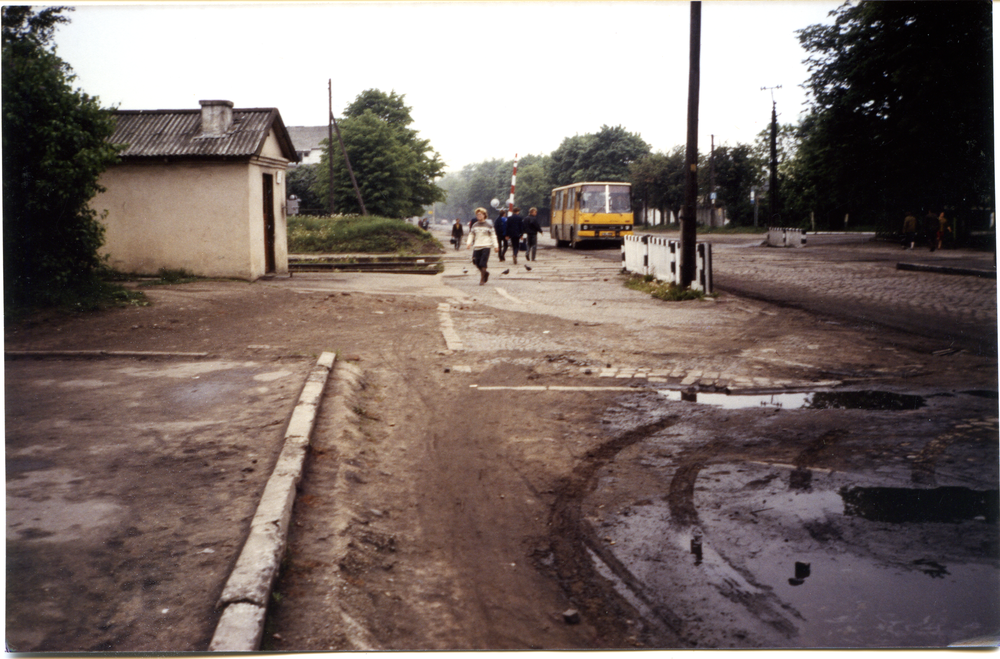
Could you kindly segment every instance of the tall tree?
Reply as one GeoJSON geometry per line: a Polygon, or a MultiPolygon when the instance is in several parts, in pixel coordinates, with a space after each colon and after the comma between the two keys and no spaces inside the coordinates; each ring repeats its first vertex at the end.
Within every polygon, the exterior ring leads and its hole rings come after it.
{"type": "MultiPolygon", "coordinates": [[[[365,205],[370,214],[391,217],[404,217],[422,214],[424,206],[445,200],[444,192],[434,181],[442,175],[444,164],[426,139],[421,139],[418,132],[412,128],[411,108],[405,105],[404,96],[372,89],[362,92],[345,110],[345,118],[338,123],[365,205]]],[[[361,212],[338,143],[333,151],[334,191],[337,212],[350,214],[361,212]]],[[[315,183],[316,193],[324,200],[329,198],[329,180],[321,175],[315,183]]],[[[328,145],[322,159],[321,171],[326,171],[330,150],[328,145]]]]}
{"type": "Polygon", "coordinates": [[[920,206],[934,210],[952,207],[960,214],[994,203],[991,3],[979,0],[967,2],[906,1],[846,3],[834,12],[834,25],[813,25],[799,32],[799,39],[808,53],[811,113],[803,123],[799,170],[810,179],[798,183],[814,192],[817,215],[836,225],[845,213],[864,221],[897,223],[905,210],[920,206]]]}
{"type": "Polygon", "coordinates": [[[629,181],[629,165],[649,154],[652,148],[637,134],[628,132],[621,126],[611,127],[604,125],[597,133],[566,138],[558,148],[552,153],[548,171],[550,182],[556,187],[582,181],[629,181]]]}
{"type": "MultiPolygon", "coordinates": [[[[727,217],[736,225],[749,225],[753,223],[753,207],[750,198],[751,187],[758,181],[759,171],[753,159],[751,146],[743,144],[732,147],[724,145],[715,148],[714,163],[717,198],[717,204],[726,208],[727,217]]],[[[700,168],[703,172],[707,167],[700,168]]]]}
{"type": "Polygon", "coordinates": [[[16,305],[60,303],[88,290],[94,283],[101,260],[98,251],[103,242],[103,227],[88,203],[101,188],[97,182],[101,173],[117,159],[117,149],[106,141],[114,129],[113,117],[100,107],[98,99],[72,88],[73,77],[70,66],[56,55],[52,41],[55,26],[68,21],[61,6],[39,10],[11,6],[2,8],[2,104],[4,267],[5,302],[16,305]]]}
{"type": "Polygon", "coordinates": [[[672,212],[676,217],[684,203],[685,147],[678,146],[668,153],[657,152],[646,156],[630,165],[630,181],[633,186],[633,198],[637,201],[636,205],[646,209],[659,210],[664,219],[672,212]]]}

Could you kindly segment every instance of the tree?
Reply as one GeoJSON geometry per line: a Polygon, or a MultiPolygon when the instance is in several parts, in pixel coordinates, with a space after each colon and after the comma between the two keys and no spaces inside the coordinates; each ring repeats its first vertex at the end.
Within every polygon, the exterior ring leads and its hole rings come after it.
{"type": "MultiPolygon", "coordinates": [[[[345,110],[345,117],[338,125],[366,207],[370,214],[391,217],[404,217],[422,214],[424,206],[445,200],[444,192],[434,181],[441,176],[444,164],[433,150],[428,140],[420,139],[417,131],[409,127],[412,122],[409,108],[403,102],[404,96],[372,89],[361,93],[345,110]]],[[[361,212],[338,144],[334,143],[333,157],[335,210],[340,213],[352,214],[361,212]]],[[[313,188],[323,201],[329,199],[329,177],[319,175],[313,188]]],[[[318,171],[326,172],[330,149],[328,144],[318,171]]]]}
{"type": "Polygon", "coordinates": [[[633,187],[632,196],[643,209],[658,210],[665,219],[670,212],[678,214],[684,201],[685,159],[685,147],[677,146],[669,153],[657,152],[631,163],[629,180],[633,187]]]}
{"type": "Polygon", "coordinates": [[[317,184],[317,179],[325,174],[327,170],[319,171],[319,164],[309,164],[307,165],[300,165],[289,170],[287,176],[287,191],[289,195],[295,195],[300,200],[300,213],[308,211],[322,214],[323,200],[316,194],[317,184]]]}
{"type": "Polygon", "coordinates": [[[548,173],[552,185],[556,187],[582,181],[620,181],[624,182],[629,180],[629,165],[652,152],[650,146],[637,134],[630,133],[620,126],[612,127],[604,125],[598,133],[566,138],[551,156],[548,173]]]}
{"type": "Polygon", "coordinates": [[[905,210],[955,208],[961,214],[994,204],[991,5],[987,2],[944,2],[900,1],[845,4],[834,12],[834,25],[814,25],[798,32],[800,41],[808,53],[810,114],[802,123],[798,171],[805,179],[794,184],[814,195],[817,214],[828,225],[836,226],[848,212],[852,221],[880,221],[896,227],[905,210]]]}
{"type": "Polygon", "coordinates": [[[114,129],[114,117],[99,106],[99,100],[71,87],[74,77],[68,64],[55,55],[52,37],[56,26],[69,20],[61,14],[68,8],[54,7],[36,11],[28,7],[3,7],[2,14],[3,181],[5,302],[15,305],[46,305],[67,301],[93,288],[101,261],[98,251],[103,242],[103,227],[88,202],[101,188],[97,181],[101,173],[117,159],[117,147],[107,142],[114,129]]]}
{"type": "Polygon", "coordinates": [[[717,197],[716,201],[717,205],[725,207],[727,216],[734,225],[751,225],[753,221],[753,207],[750,197],[751,187],[755,186],[759,179],[759,169],[755,163],[750,145],[738,144],[733,147],[723,145],[715,148],[714,157],[714,167],[717,197]]]}

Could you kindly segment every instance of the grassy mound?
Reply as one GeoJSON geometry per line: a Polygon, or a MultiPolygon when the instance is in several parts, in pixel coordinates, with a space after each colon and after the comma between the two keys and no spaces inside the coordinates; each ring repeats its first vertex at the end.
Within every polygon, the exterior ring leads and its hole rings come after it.
{"type": "Polygon", "coordinates": [[[301,254],[372,253],[381,254],[438,254],[444,251],[442,245],[430,233],[402,220],[378,217],[345,216],[337,217],[289,216],[288,221],[288,253],[301,254]]]}

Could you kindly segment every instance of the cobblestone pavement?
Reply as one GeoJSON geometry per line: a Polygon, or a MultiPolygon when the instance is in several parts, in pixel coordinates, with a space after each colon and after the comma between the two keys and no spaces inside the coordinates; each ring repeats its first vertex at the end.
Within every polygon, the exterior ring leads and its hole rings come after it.
{"type": "Polygon", "coordinates": [[[939,338],[956,347],[991,354],[996,354],[997,320],[997,290],[995,278],[989,278],[897,269],[897,263],[914,263],[995,271],[994,254],[967,250],[903,250],[891,243],[875,242],[830,245],[821,243],[804,248],[781,249],[759,247],[754,241],[722,242],[712,237],[715,287],[743,295],[780,302],[819,313],[849,317],[860,321],[939,338]]]}

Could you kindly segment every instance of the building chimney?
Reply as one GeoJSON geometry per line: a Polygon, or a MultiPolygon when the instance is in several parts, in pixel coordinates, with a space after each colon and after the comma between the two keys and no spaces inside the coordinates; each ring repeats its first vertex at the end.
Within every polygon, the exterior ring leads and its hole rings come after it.
{"type": "Polygon", "coordinates": [[[200,100],[201,110],[201,130],[203,136],[224,136],[232,126],[233,118],[233,105],[232,101],[216,100],[200,100]]]}

